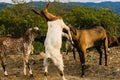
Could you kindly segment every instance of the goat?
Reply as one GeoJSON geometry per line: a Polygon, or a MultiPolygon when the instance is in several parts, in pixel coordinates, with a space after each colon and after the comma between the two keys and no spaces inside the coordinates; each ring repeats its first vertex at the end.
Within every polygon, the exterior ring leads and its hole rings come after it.
{"type": "Polygon", "coordinates": [[[94,26],[94,27],[86,29],[76,29],[72,27],[70,27],[70,30],[73,42],[75,43],[73,44],[74,46],[77,50],[79,54],[81,64],[82,68],[81,67],[82,71],[81,77],[85,77],[84,76],[85,63],[86,51],[87,49],[93,47],[95,47],[99,53],[100,55],[99,63],[101,66],[102,62],[102,52],[101,47],[103,42],[104,46],[105,58],[105,66],[107,66],[107,58],[108,44],[108,39],[106,33],[106,31],[103,27],[99,26],[94,26]]]}
{"type": "Polygon", "coordinates": [[[36,12],[38,11],[33,10],[34,13],[41,15],[44,15],[42,16],[46,19],[48,27],[46,38],[44,43],[45,47],[45,53],[47,57],[45,58],[44,59],[44,63],[45,71],[44,76],[45,74],[45,80],[47,80],[48,68],[48,63],[49,65],[48,60],[49,57],[58,68],[61,76],[63,80],[67,80],[66,79],[64,76],[64,67],[62,55],[61,56],[60,52],[62,41],[62,36],[64,36],[67,34],[63,33],[62,29],[63,31],[63,28],[67,30],[70,38],[71,40],[72,42],[72,40],[69,28],[64,22],[62,18],[63,17],[56,16],[52,14],[47,11],[47,8],[50,2],[48,2],[46,6],[41,12],[42,13],[36,12]]]}
{"type": "Polygon", "coordinates": [[[108,36],[108,44],[109,42],[108,47],[118,46],[119,44],[118,38],[115,36],[108,36]]]}
{"type": "Polygon", "coordinates": [[[6,70],[4,62],[5,62],[5,55],[7,55],[9,53],[22,53],[24,64],[24,70],[23,71],[25,76],[26,74],[26,67],[28,67],[30,75],[31,76],[33,76],[31,68],[29,64],[29,57],[31,52],[33,52],[33,48],[34,49],[32,44],[34,40],[40,33],[40,29],[37,27],[32,27],[34,28],[30,28],[28,29],[23,37],[18,38],[6,37],[8,36],[4,37],[0,37],[0,58],[2,67],[4,71],[4,75],[6,75],[7,77],[8,74],[6,70]]]}

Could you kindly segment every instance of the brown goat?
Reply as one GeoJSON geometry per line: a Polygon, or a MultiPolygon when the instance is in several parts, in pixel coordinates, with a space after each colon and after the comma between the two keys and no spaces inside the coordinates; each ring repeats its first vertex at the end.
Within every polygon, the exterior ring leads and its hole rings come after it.
{"type": "Polygon", "coordinates": [[[118,38],[115,36],[108,36],[108,44],[109,42],[108,47],[118,46],[119,44],[118,38]]]}
{"type": "Polygon", "coordinates": [[[29,69],[30,76],[33,76],[31,68],[29,64],[29,61],[28,61],[30,53],[33,51],[33,47],[32,43],[36,37],[40,34],[40,31],[38,27],[32,27],[34,28],[29,28],[26,32],[24,36],[20,38],[5,37],[0,37],[0,58],[2,67],[4,71],[4,74],[7,75],[8,75],[7,71],[6,70],[4,62],[5,62],[5,55],[7,55],[9,53],[22,53],[23,57],[24,65],[24,75],[26,75],[26,67],[30,68],[29,69]]]}
{"type": "Polygon", "coordinates": [[[81,64],[82,68],[82,72],[81,77],[85,76],[84,75],[85,63],[86,51],[88,48],[95,47],[99,53],[100,55],[99,63],[101,66],[102,62],[102,52],[101,47],[103,42],[104,46],[105,58],[105,66],[107,66],[107,57],[108,45],[108,41],[105,29],[103,27],[99,26],[94,26],[94,27],[86,29],[79,29],[79,30],[72,27],[70,27],[70,30],[74,44],[73,44],[74,46],[77,50],[79,54],[81,64]]]}

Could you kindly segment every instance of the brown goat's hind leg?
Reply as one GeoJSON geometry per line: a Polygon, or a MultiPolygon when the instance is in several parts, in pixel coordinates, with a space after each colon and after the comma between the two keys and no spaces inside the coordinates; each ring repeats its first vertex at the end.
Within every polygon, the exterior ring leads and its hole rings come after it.
{"type": "Polygon", "coordinates": [[[107,58],[108,46],[108,38],[106,38],[104,42],[104,47],[105,59],[105,66],[107,66],[107,58]]]}
{"type": "Polygon", "coordinates": [[[97,50],[100,56],[99,61],[99,65],[102,65],[102,50],[100,48],[102,47],[96,47],[97,50]]]}
{"type": "Polygon", "coordinates": [[[85,63],[85,58],[84,53],[78,50],[79,55],[81,64],[81,69],[82,71],[81,76],[83,79],[84,75],[85,63]]]}
{"type": "Polygon", "coordinates": [[[105,66],[107,66],[107,53],[105,51],[105,66]]]}

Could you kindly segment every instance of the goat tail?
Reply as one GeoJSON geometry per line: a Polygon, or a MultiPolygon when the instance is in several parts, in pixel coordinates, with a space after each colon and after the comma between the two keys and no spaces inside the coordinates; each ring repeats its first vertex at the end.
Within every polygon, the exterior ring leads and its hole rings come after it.
{"type": "Polygon", "coordinates": [[[42,58],[48,58],[48,56],[43,52],[41,52],[40,55],[42,58]]]}

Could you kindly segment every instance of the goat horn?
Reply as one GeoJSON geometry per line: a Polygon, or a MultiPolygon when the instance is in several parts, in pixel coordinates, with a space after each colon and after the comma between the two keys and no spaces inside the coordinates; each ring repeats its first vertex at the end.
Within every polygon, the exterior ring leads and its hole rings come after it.
{"type": "Polygon", "coordinates": [[[35,10],[36,9],[31,9],[34,13],[39,15],[42,16],[40,12],[35,10]]]}
{"type": "Polygon", "coordinates": [[[48,0],[48,2],[44,8],[44,9],[48,7],[50,3],[50,0],[48,0]]]}

